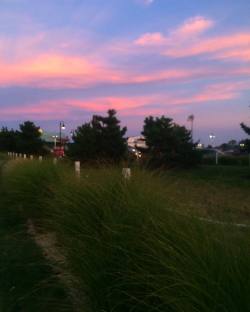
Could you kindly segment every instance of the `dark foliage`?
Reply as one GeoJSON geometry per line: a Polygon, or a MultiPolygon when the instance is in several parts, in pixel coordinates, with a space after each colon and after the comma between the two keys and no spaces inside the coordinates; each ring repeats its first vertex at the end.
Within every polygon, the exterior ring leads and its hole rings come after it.
{"type": "Polygon", "coordinates": [[[107,116],[102,116],[94,115],[91,121],[82,125],[83,126],[78,127],[73,136],[74,143],[70,145],[69,154],[72,158],[90,161],[103,160],[114,161],[118,161],[122,159],[126,155],[127,149],[126,140],[124,136],[127,130],[126,127],[122,128],[120,126],[120,121],[117,119],[115,110],[108,110],[107,116]]]}
{"type": "Polygon", "coordinates": [[[241,125],[241,127],[244,131],[245,132],[249,135],[250,135],[250,127],[249,127],[243,123],[239,124],[241,125]]]}
{"type": "Polygon", "coordinates": [[[173,120],[164,116],[160,117],[161,118],[149,116],[144,120],[144,126],[142,134],[145,136],[146,142],[149,148],[149,164],[157,167],[164,166],[173,166],[177,165],[190,166],[196,164],[200,161],[200,157],[199,152],[195,150],[195,144],[192,143],[191,133],[184,126],[180,126],[173,122],[173,120]]]}
{"type": "Polygon", "coordinates": [[[5,127],[2,128],[0,132],[0,150],[2,151],[21,152],[19,153],[33,154],[44,153],[43,142],[41,138],[41,133],[39,130],[40,128],[36,126],[33,122],[27,121],[20,125],[20,131],[14,131],[13,129],[9,130],[5,127]]]}
{"type": "Polygon", "coordinates": [[[12,152],[16,151],[16,144],[18,133],[12,129],[10,130],[9,131],[7,127],[2,127],[1,131],[0,132],[0,150],[3,151],[8,151],[12,152]]]}
{"type": "Polygon", "coordinates": [[[39,130],[40,128],[36,126],[33,122],[29,121],[25,122],[18,127],[20,127],[20,131],[18,132],[17,141],[17,151],[21,152],[22,153],[33,154],[37,154],[42,152],[43,150],[43,142],[41,139],[41,133],[39,130]]]}

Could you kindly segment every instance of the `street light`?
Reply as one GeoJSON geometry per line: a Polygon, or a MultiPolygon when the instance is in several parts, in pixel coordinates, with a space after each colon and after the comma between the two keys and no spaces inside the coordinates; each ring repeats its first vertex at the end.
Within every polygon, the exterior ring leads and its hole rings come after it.
{"type": "Polygon", "coordinates": [[[211,144],[213,148],[213,143],[216,137],[212,132],[210,135],[209,133],[209,139],[211,140],[211,144]]]}
{"type": "Polygon", "coordinates": [[[53,135],[52,137],[54,140],[54,146],[56,149],[56,144],[58,136],[57,135],[53,135]]]}
{"type": "Polygon", "coordinates": [[[65,128],[65,125],[63,121],[60,121],[59,126],[59,135],[60,147],[62,147],[62,130],[65,130],[66,126],[65,128]]]}

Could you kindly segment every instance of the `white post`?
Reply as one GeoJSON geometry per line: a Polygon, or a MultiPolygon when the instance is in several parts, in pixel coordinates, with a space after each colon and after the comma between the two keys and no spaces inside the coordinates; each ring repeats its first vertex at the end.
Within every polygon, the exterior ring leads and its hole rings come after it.
{"type": "Polygon", "coordinates": [[[23,156],[25,160],[27,157],[27,155],[25,154],[23,156]]]}
{"type": "Polygon", "coordinates": [[[78,178],[80,177],[80,169],[81,171],[80,166],[80,161],[75,161],[75,173],[78,178]]]}
{"type": "Polygon", "coordinates": [[[33,155],[30,155],[30,159],[33,160],[33,155]]]}
{"type": "Polygon", "coordinates": [[[122,170],[122,174],[125,179],[129,180],[131,177],[131,169],[129,168],[123,168],[122,170]]]}
{"type": "Polygon", "coordinates": [[[22,158],[22,154],[20,152],[19,154],[19,158],[22,158]]]}
{"type": "Polygon", "coordinates": [[[15,157],[18,158],[18,153],[17,154],[16,152],[15,157]]]}
{"type": "Polygon", "coordinates": [[[57,158],[54,158],[53,160],[53,164],[56,165],[57,163],[57,158]]]}
{"type": "Polygon", "coordinates": [[[216,165],[218,165],[218,157],[219,155],[217,151],[216,152],[216,156],[215,154],[216,158],[215,161],[216,159],[216,165]]]}
{"type": "Polygon", "coordinates": [[[43,157],[41,156],[39,156],[39,161],[42,161],[43,159],[43,157]]]}

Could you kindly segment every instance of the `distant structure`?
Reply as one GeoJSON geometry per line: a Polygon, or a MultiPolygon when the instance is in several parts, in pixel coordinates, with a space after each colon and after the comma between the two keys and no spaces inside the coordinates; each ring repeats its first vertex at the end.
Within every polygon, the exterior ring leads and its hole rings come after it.
{"type": "Polygon", "coordinates": [[[135,136],[133,137],[129,137],[127,140],[128,147],[132,149],[144,150],[148,149],[148,145],[147,147],[145,139],[143,136],[135,136]]]}
{"type": "Polygon", "coordinates": [[[127,143],[129,151],[138,159],[142,157],[143,152],[147,150],[148,148],[148,146],[146,144],[145,138],[142,136],[137,136],[133,137],[129,137],[127,140],[127,143]]]}
{"type": "Polygon", "coordinates": [[[53,133],[43,132],[42,136],[41,137],[42,139],[45,143],[45,150],[46,148],[49,152],[54,154],[54,156],[59,157],[63,157],[65,154],[65,150],[67,149],[67,145],[69,142],[69,138],[63,134],[61,138],[62,146],[60,146],[60,142],[59,135],[55,133],[53,133]]]}

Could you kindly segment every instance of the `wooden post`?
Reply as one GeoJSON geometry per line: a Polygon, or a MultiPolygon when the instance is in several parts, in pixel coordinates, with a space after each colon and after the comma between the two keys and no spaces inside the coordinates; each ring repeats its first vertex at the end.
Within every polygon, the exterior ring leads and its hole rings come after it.
{"type": "Polygon", "coordinates": [[[216,160],[215,158],[216,164],[217,165],[218,165],[218,161],[219,155],[217,151],[216,152],[216,156],[215,154],[216,160]]]}
{"type": "Polygon", "coordinates": [[[80,161],[75,161],[75,173],[78,178],[80,177],[80,172],[81,170],[80,165],[80,161]]]}
{"type": "Polygon", "coordinates": [[[122,170],[122,174],[125,179],[128,180],[131,178],[131,169],[129,168],[123,168],[122,170]]]}

